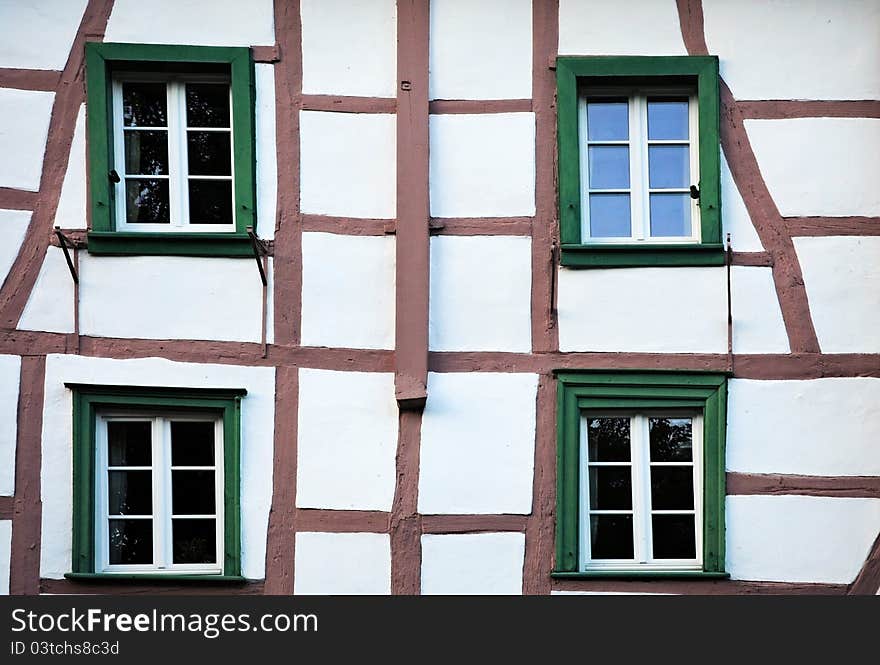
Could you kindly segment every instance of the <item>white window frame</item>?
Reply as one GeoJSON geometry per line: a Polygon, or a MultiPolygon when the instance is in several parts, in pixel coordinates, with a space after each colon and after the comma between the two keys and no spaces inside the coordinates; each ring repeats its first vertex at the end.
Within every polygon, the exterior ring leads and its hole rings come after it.
{"type": "Polygon", "coordinates": [[[585,410],[581,412],[580,429],[579,520],[579,570],[584,571],[631,571],[635,569],[655,571],[702,571],[703,561],[703,421],[701,413],[689,410],[647,410],[607,411],[585,410]],[[650,462],[649,418],[685,418],[692,418],[692,456],[694,503],[694,510],[671,510],[651,511],[650,466],[687,466],[682,462],[650,462]],[[695,543],[695,559],[656,559],[652,558],[652,514],[687,514],[694,513],[695,543]],[[592,559],[590,514],[633,514],[633,559],[592,559]],[[589,463],[588,440],[588,421],[592,418],[630,418],[630,463],[608,462],[589,463]],[[592,510],[590,504],[588,463],[592,466],[631,466],[631,510],[592,510]]]}
{"type": "Polygon", "coordinates": [[[672,86],[662,87],[652,86],[647,87],[580,87],[578,98],[578,129],[581,199],[581,236],[585,244],[691,244],[701,242],[701,229],[699,199],[688,198],[691,212],[691,233],[687,236],[650,236],[650,192],[689,193],[689,185],[699,185],[699,122],[697,89],[690,87],[672,86]],[[588,146],[593,145],[628,145],[630,150],[630,189],[613,189],[591,190],[589,186],[589,173],[588,146]],[[668,189],[649,189],[648,145],[682,145],[686,143],[689,147],[690,165],[690,182],[686,188],[668,189]],[[647,97],[652,96],[684,96],[688,96],[688,140],[648,140],[647,115],[647,97]],[[628,140],[588,142],[588,128],[587,99],[596,97],[627,97],[629,136],[628,140]],[[590,237],[590,192],[611,194],[615,193],[630,194],[631,235],[614,237],[590,237]]]}
{"type": "MultiPolygon", "coordinates": [[[[223,444],[223,417],[212,414],[167,411],[157,412],[113,411],[101,411],[96,417],[95,534],[96,572],[112,574],[130,573],[181,574],[223,574],[225,544],[223,444]],[[197,519],[215,519],[216,554],[214,564],[173,564],[172,470],[213,470],[215,477],[215,515],[194,515],[189,517],[197,519]],[[147,519],[151,518],[153,527],[153,564],[109,564],[109,519],[147,519]],[[109,516],[108,475],[109,470],[152,472],[152,514],[148,516],[109,516]],[[171,425],[172,421],[214,421],[214,466],[171,466],[171,425]],[[108,421],[151,422],[151,465],[108,467],[108,421]]],[[[174,516],[175,519],[187,519],[189,516],[174,516]]]]}
{"type": "Polygon", "coordinates": [[[120,72],[113,75],[112,83],[112,104],[114,155],[114,167],[121,181],[114,184],[116,209],[116,230],[125,232],[174,233],[186,232],[207,233],[236,232],[235,190],[234,131],[231,82],[228,76],[220,74],[156,74],[137,72],[120,72]],[[189,219],[189,178],[187,155],[187,130],[228,132],[230,136],[230,176],[195,175],[191,179],[204,180],[227,180],[231,182],[231,196],[232,224],[190,224],[189,219]],[[152,127],[124,128],[122,83],[166,83],[167,127],[152,127]],[[125,187],[126,177],[136,177],[142,179],[167,179],[169,183],[169,211],[170,223],[128,223],[126,215],[126,196],[125,187]],[[126,176],[125,165],[124,131],[164,130],[168,134],[168,174],[142,176],[138,174],[126,176]],[[189,83],[226,83],[229,87],[230,128],[189,127],[187,123],[185,85],[189,83]]]}

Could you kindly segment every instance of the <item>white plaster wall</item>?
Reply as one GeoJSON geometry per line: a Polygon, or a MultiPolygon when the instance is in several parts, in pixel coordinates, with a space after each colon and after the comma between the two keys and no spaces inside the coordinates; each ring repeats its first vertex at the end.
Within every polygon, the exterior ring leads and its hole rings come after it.
{"type": "Polygon", "coordinates": [[[55,70],[60,70],[64,67],[88,0],[41,0],[37,1],[0,0],[0,15],[3,19],[0,23],[0,67],[55,70]]]}
{"type": "Polygon", "coordinates": [[[733,317],[733,353],[788,353],[790,348],[775,287],[771,268],[733,266],[731,272],[731,306],[733,317]]]}
{"type": "MultiPolygon", "coordinates": [[[[86,335],[114,337],[172,339],[211,339],[235,341],[261,341],[262,284],[253,259],[230,259],[163,256],[99,257],[80,252],[80,302],[81,332],[86,335]]],[[[58,295],[54,295],[53,302],[58,303],[58,295]]]]}
{"type": "Polygon", "coordinates": [[[10,586],[10,564],[11,550],[12,520],[0,520],[0,595],[8,595],[10,586]]]}
{"type": "Polygon", "coordinates": [[[348,217],[377,218],[394,218],[396,214],[396,117],[391,114],[359,114],[301,111],[301,143],[301,212],[348,217]]]}
{"type": "Polygon", "coordinates": [[[421,593],[425,595],[518,595],[522,593],[522,582],[525,545],[525,535],[521,533],[482,533],[474,534],[422,535],[422,555],[421,593]]]}
{"type": "Polygon", "coordinates": [[[721,73],[738,99],[880,99],[880,29],[880,5],[874,0],[848,0],[833,2],[825,0],[703,0],[704,29],[709,52],[720,57],[721,73]]]}
{"type": "Polygon", "coordinates": [[[428,398],[422,421],[419,487],[419,512],[426,514],[527,514],[531,512],[534,457],[536,395],[538,378],[536,374],[490,373],[428,373],[428,398]]]}
{"type": "Polygon", "coordinates": [[[726,277],[725,268],[660,268],[570,270],[560,268],[558,276],[558,316],[560,351],[706,352],[711,353],[725,353],[727,348],[727,308],[726,277]]]}
{"type": "Polygon", "coordinates": [[[43,160],[54,98],[54,92],[28,91],[0,87],[0,186],[38,192],[40,182],[43,160]]]}
{"type": "Polygon", "coordinates": [[[0,422],[2,426],[0,430],[0,496],[13,496],[15,487],[15,468],[17,425],[17,416],[19,392],[21,360],[19,356],[7,355],[0,355],[0,422]]]}
{"type": "Polygon", "coordinates": [[[800,237],[793,240],[804,278],[813,321],[822,351],[828,353],[880,353],[880,257],[880,237],[800,237]]]}
{"type": "Polygon", "coordinates": [[[41,560],[41,577],[60,578],[71,568],[72,490],[72,392],[64,387],[65,381],[105,385],[125,385],[209,388],[245,388],[248,392],[241,402],[241,497],[242,575],[253,579],[264,578],[266,539],[269,510],[271,504],[274,439],[274,368],[184,363],[155,358],[121,360],[62,355],[48,355],[46,363],[45,399],[43,408],[41,494],[43,506],[41,560]]]}
{"type": "Polygon", "coordinates": [[[433,350],[531,351],[531,239],[526,237],[477,236],[471,237],[438,236],[430,239],[429,347],[433,350]]]}
{"type": "Polygon", "coordinates": [[[564,55],[687,55],[681,35],[679,20],[675,0],[628,0],[625,4],[610,2],[606,0],[559,0],[559,54],[564,55]]]}
{"type": "Polygon", "coordinates": [[[322,533],[302,532],[295,535],[295,564],[294,593],[308,595],[386,595],[391,593],[391,566],[390,537],[386,534],[360,533],[322,533]]]}
{"type": "Polygon", "coordinates": [[[85,142],[85,104],[82,104],[78,112],[66,171],[55,217],[54,225],[64,228],[86,228],[86,165],[85,142]]]}
{"type": "Polygon", "coordinates": [[[731,174],[727,161],[722,152],[721,163],[721,185],[723,237],[726,243],[727,234],[730,234],[732,248],[736,251],[751,252],[764,251],[763,246],[748,213],[742,197],[731,174]]]}
{"type": "Polygon", "coordinates": [[[257,228],[257,233],[261,238],[268,239],[274,238],[276,218],[277,184],[277,170],[274,65],[257,63],[255,67],[255,118],[256,164],[257,228]]]}
{"type": "Polygon", "coordinates": [[[146,8],[142,0],[115,0],[105,34],[105,41],[116,42],[230,46],[273,45],[275,41],[274,30],[273,0],[249,0],[245,3],[234,0],[152,0],[146,8]]]}
{"type": "Polygon", "coordinates": [[[0,209],[0,286],[4,282],[17,256],[27,231],[32,212],[24,210],[12,210],[0,209]]]}
{"type": "Polygon", "coordinates": [[[363,0],[354,3],[349,0],[301,0],[303,93],[384,97],[396,97],[397,11],[395,0],[363,0]]]}
{"type": "MultiPolygon", "coordinates": [[[[54,332],[74,332],[74,284],[62,250],[57,247],[49,246],[36,281],[18,324],[18,329],[54,332]]],[[[79,275],[82,279],[82,270],[79,275]]]]}
{"type": "Polygon", "coordinates": [[[302,345],[354,348],[393,349],[395,344],[395,238],[391,236],[353,236],[311,232],[303,234],[302,321],[302,345]]]}
{"type": "Polygon", "coordinates": [[[430,10],[429,94],[431,99],[507,99],[530,98],[532,87],[532,0],[432,0],[430,10]]]}
{"type": "Polygon", "coordinates": [[[728,496],[726,506],[727,542],[727,569],[733,579],[788,582],[851,583],[858,573],[880,528],[880,499],[791,496],[728,496]]]}
{"type": "Polygon", "coordinates": [[[772,473],[831,476],[858,475],[880,475],[880,378],[825,378],[813,380],[754,380],[734,379],[729,382],[727,457],[727,470],[752,473],[772,473]]]}
{"type": "Polygon", "coordinates": [[[535,214],[535,118],[533,113],[474,114],[431,115],[429,123],[430,135],[430,201],[431,215],[439,217],[526,216],[535,214]]]}
{"type": "Polygon", "coordinates": [[[378,510],[391,510],[394,493],[396,467],[395,462],[398,434],[398,414],[392,374],[299,369],[299,386],[296,506],[304,508],[378,510]]]}
{"type": "Polygon", "coordinates": [[[782,216],[880,216],[880,160],[877,156],[880,149],[880,119],[852,118],[800,118],[783,120],[744,120],[745,126],[763,176],[782,216]]]}

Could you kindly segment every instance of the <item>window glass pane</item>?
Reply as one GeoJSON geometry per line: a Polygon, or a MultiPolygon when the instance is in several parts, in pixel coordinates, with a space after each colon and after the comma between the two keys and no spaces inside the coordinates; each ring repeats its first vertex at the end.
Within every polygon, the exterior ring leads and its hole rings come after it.
{"type": "Polygon", "coordinates": [[[163,127],[167,125],[167,106],[166,83],[124,82],[122,86],[124,126],[163,127]]]}
{"type": "Polygon", "coordinates": [[[109,523],[109,561],[110,565],[125,564],[151,564],[153,560],[152,525],[152,519],[135,520],[111,519],[109,523]]]}
{"type": "Polygon", "coordinates": [[[589,177],[589,188],[594,189],[628,189],[630,182],[629,146],[589,146],[588,151],[589,177]]]}
{"type": "Polygon", "coordinates": [[[590,519],[591,531],[591,559],[633,559],[632,515],[592,515],[590,519]]]}
{"type": "Polygon", "coordinates": [[[588,446],[589,462],[630,462],[630,418],[589,418],[588,423],[588,446]]]}
{"type": "Polygon", "coordinates": [[[655,189],[688,188],[690,184],[689,165],[689,147],[685,145],[650,145],[649,149],[649,187],[655,189]]]}
{"type": "Polygon", "coordinates": [[[606,466],[591,466],[589,470],[590,510],[629,510],[632,506],[631,472],[630,467],[606,466]]]}
{"type": "Polygon", "coordinates": [[[151,421],[141,422],[112,421],[107,423],[108,443],[108,457],[110,466],[151,466],[151,421]]]}
{"type": "Polygon", "coordinates": [[[649,418],[650,456],[652,462],[670,462],[693,461],[692,448],[692,418],[649,418]]]}
{"type": "Polygon", "coordinates": [[[215,423],[209,422],[173,421],[171,425],[172,447],[172,466],[214,466],[214,439],[215,423]]]}
{"type": "Polygon", "coordinates": [[[616,140],[628,140],[628,102],[624,99],[618,100],[588,101],[587,108],[587,132],[589,141],[616,140]]]}
{"type": "Polygon", "coordinates": [[[125,170],[127,174],[138,175],[168,175],[168,156],[167,131],[124,131],[125,159],[125,170]]]}
{"type": "Polygon", "coordinates": [[[689,193],[669,193],[657,194],[651,193],[650,198],[650,217],[651,237],[686,237],[691,235],[691,211],[689,193]]]}
{"type": "Polygon", "coordinates": [[[169,192],[169,184],[167,180],[147,179],[126,179],[125,185],[126,193],[126,217],[127,223],[170,223],[169,192]]]}
{"type": "Polygon", "coordinates": [[[594,238],[609,237],[631,237],[630,206],[630,194],[589,194],[590,216],[590,236],[594,238]]]}
{"type": "Polygon", "coordinates": [[[653,534],[653,558],[658,559],[696,559],[696,550],[694,520],[694,515],[653,515],[652,520],[653,534]]]}
{"type": "Polygon", "coordinates": [[[176,515],[194,515],[215,514],[215,498],[214,471],[189,471],[173,470],[172,475],[172,513],[176,515]]]}
{"type": "Polygon", "coordinates": [[[688,98],[648,98],[648,140],[671,140],[688,138],[688,98]]]}
{"type": "Polygon", "coordinates": [[[108,471],[108,515],[152,515],[152,471],[108,471]]]}
{"type": "Polygon", "coordinates": [[[651,471],[651,501],[653,510],[689,510],[694,508],[693,468],[689,466],[684,467],[674,466],[652,466],[651,471]]]}
{"type": "Polygon", "coordinates": [[[189,179],[189,208],[191,224],[232,224],[233,220],[232,209],[232,183],[228,180],[197,180],[189,179]]]}
{"type": "Polygon", "coordinates": [[[192,519],[174,519],[173,524],[173,563],[180,564],[216,563],[216,520],[192,519]]]}
{"type": "Polygon", "coordinates": [[[187,83],[186,88],[187,126],[192,127],[230,127],[230,108],[229,85],[225,83],[187,83]]]}
{"type": "Polygon", "coordinates": [[[188,167],[190,175],[231,175],[231,165],[230,136],[229,132],[208,132],[188,131],[187,135],[188,167]]]}

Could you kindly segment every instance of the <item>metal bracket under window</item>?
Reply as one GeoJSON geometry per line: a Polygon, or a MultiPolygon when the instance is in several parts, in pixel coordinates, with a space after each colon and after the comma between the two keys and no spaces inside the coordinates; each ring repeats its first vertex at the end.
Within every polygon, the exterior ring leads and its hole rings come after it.
{"type": "Polygon", "coordinates": [[[247,233],[251,241],[254,256],[263,286],[267,286],[267,278],[261,258],[268,255],[268,248],[266,244],[262,239],[258,238],[254,232],[253,227],[247,227],[247,233]]]}
{"type": "Polygon", "coordinates": [[[54,232],[63,251],[70,273],[75,284],[79,284],[78,272],[70,255],[69,248],[75,250],[76,248],[73,242],[66,237],[58,226],[55,226],[54,232]]]}

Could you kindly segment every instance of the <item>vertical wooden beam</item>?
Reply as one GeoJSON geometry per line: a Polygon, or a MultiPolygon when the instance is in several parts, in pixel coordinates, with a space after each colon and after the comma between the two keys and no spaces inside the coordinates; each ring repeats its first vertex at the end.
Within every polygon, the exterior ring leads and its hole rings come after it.
{"type": "Polygon", "coordinates": [[[397,59],[398,81],[397,106],[397,200],[396,255],[395,392],[401,409],[421,409],[425,403],[427,392],[429,270],[429,129],[428,80],[429,0],[398,0],[397,37],[398,42],[397,59]]]}

